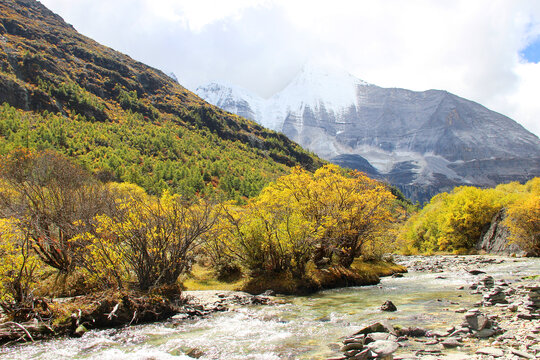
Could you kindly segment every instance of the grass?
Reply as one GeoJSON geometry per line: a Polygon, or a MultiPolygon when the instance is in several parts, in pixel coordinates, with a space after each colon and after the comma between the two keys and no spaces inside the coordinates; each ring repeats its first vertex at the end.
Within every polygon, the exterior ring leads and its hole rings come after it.
{"type": "Polygon", "coordinates": [[[243,286],[245,279],[241,277],[232,278],[227,280],[218,280],[211,268],[202,266],[198,264],[195,264],[192,269],[191,273],[182,281],[185,290],[239,290],[243,286]]]}
{"type": "Polygon", "coordinates": [[[362,274],[372,275],[376,275],[380,277],[389,276],[395,273],[400,273],[407,272],[406,267],[393,263],[380,260],[374,261],[364,261],[356,258],[351,267],[353,269],[362,274]]]}
{"type": "Polygon", "coordinates": [[[194,265],[191,274],[183,279],[183,286],[185,290],[240,290],[254,294],[258,294],[270,289],[283,294],[303,294],[312,293],[322,289],[350,286],[371,285],[379,282],[379,277],[386,276],[407,271],[404,266],[384,261],[364,261],[356,259],[350,269],[334,268],[325,270],[309,269],[306,279],[295,279],[289,273],[258,277],[249,279],[242,277],[238,277],[225,280],[218,280],[211,268],[202,266],[198,264],[194,265]]]}

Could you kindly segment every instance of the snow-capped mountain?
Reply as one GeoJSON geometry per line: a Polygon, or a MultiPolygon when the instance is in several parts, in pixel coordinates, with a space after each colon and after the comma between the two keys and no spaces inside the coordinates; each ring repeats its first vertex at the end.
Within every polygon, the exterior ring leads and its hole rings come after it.
{"type": "Polygon", "coordinates": [[[478,104],[441,90],[418,92],[395,88],[382,88],[365,82],[340,69],[308,65],[285,88],[267,100],[237,86],[214,83],[199,87],[195,92],[207,101],[226,110],[251,119],[271,129],[280,131],[303,146],[332,162],[360,170],[398,186],[411,198],[422,201],[437,193],[461,184],[488,186],[503,182],[515,180],[523,181],[540,174],[540,139],[510,118],[492,111],[478,104]]]}

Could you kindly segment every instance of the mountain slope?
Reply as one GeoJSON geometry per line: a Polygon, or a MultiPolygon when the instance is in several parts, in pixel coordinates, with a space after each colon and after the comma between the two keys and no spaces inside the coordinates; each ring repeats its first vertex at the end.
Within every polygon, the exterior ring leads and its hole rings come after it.
{"type": "Polygon", "coordinates": [[[382,88],[362,81],[343,71],[310,66],[304,68],[287,87],[267,100],[260,99],[237,88],[230,93],[224,85],[214,84],[198,88],[196,92],[204,98],[228,111],[235,112],[240,109],[244,115],[286,135],[326,159],[341,165],[359,169],[398,186],[409,196],[416,200],[424,201],[434,194],[460,184],[487,186],[513,180],[524,181],[540,174],[540,140],[513,120],[475,103],[444,91],[434,90],[419,92],[394,88],[382,88]],[[212,88],[219,88],[219,92],[211,92],[212,88]]]}
{"type": "Polygon", "coordinates": [[[288,171],[289,167],[297,165],[310,169],[320,166],[321,160],[308,153],[284,136],[208,104],[163,73],[102,45],[78,33],[58,16],[35,0],[5,0],[0,3],[0,104],[5,103],[0,110],[0,149],[4,152],[19,145],[37,148],[52,148],[74,157],[95,172],[101,172],[114,179],[133,181],[156,193],[164,189],[205,192],[220,188],[231,197],[255,195],[265,183],[288,171]]]}

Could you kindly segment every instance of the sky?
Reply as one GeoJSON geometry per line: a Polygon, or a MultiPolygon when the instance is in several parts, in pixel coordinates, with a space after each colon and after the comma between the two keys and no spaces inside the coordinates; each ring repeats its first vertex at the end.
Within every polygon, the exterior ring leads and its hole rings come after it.
{"type": "Polygon", "coordinates": [[[83,34],[167,73],[174,72],[181,84],[191,90],[212,80],[224,81],[244,87],[266,98],[285,87],[306,62],[319,62],[343,68],[362,80],[383,87],[397,87],[420,91],[431,89],[442,89],[474,101],[514,119],[536,135],[540,135],[540,0],[380,0],[376,1],[350,0],[321,1],[317,0],[40,0],[43,4],[61,16],[83,34]]]}

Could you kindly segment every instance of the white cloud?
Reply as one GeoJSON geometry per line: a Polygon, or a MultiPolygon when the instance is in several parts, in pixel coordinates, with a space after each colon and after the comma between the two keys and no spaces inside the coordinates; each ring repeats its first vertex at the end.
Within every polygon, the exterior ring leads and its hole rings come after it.
{"type": "Polygon", "coordinates": [[[540,34],[540,3],[536,0],[453,0],[391,0],[369,1],[337,0],[331,1],[303,0],[43,0],[44,4],[64,17],[83,33],[151,65],[178,74],[181,83],[192,88],[202,82],[214,79],[226,80],[249,88],[266,97],[283,87],[304,62],[315,58],[341,65],[362,79],[381,86],[410,88],[414,90],[443,89],[476,101],[513,118],[535,133],[540,135],[540,110],[534,97],[540,91],[539,65],[524,63],[518,52],[540,34]]]}
{"type": "MultiPolygon", "coordinates": [[[[520,63],[515,70],[519,80],[517,90],[512,93],[506,98],[504,103],[500,104],[501,108],[501,112],[509,114],[513,114],[513,119],[519,119],[520,123],[528,129],[536,134],[540,134],[540,103],[539,99],[540,89],[540,63],[536,64],[532,63],[520,63]]],[[[496,108],[499,104],[493,104],[492,108],[496,108]]]]}

